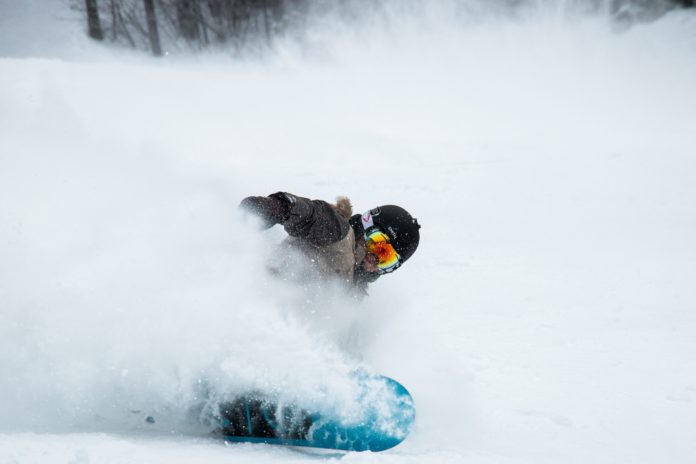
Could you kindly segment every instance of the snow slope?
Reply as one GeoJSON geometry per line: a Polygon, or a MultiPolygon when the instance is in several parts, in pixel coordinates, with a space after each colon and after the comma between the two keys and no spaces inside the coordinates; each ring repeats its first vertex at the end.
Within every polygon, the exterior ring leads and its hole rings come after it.
{"type": "MultiPolygon", "coordinates": [[[[437,11],[426,18],[393,18],[387,33],[366,26],[357,33],[318,30],[309,50],[287,42],[262,60],[235,62],[223,56],[153,60],[72,41],[39,54],[47,38],[31,37],[25,48],[4,46],[0,60],[0,369],[0,463],[259,462],[516,463],[688,463],[696,453],[696,244],[696,26],[694,13],[678,12],[618,34],[604,18],[562,17],[555,8],[514,19],[490,18],[462,23],[437,11]],[[282,239],[281,229],[258,234],[239,217],[236,206],[243,196],[281,190],[327,200],[348,193],[358,211],[393,202],[410,209],[423,225],[420,250],[403,268],[373,286],[370,297],[360,307],[336,298],[321,306],[299,304],[296,289],[275,287],[263,273],[263,261],[274,258],[268,244],[282,239]],[[321,455],[259,445],[226,445],[210,438],[190,420],[205,397],[258,388],[329,401],[339,409],[351,402],[350,371],[359,366],[393,377],[408,387],[417,402],[418,422],[411,436],[395,450],[378,454],[321,455]],[[154,426],[143,421],[151,413],[159,419],[154,426]]],[[[47,8],[48,37],[65,37],[75,25],[56,19],[47,8]]],[[[21,18],[17,5],[3,2],[9,17],[21,18]]]]}

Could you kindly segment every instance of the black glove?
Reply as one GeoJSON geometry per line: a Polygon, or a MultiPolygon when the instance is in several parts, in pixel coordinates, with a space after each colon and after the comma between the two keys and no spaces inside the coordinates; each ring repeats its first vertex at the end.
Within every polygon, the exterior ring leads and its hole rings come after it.
{"type": "Polygon", "coordinates": [[[273,195],[267,197],[255,196],[244,198],[240,205],[241,208],[257,216],[262,220],[264,229],[267,229],[278,223],[283,223],[289,214],[290,205],[284,198],[278,195],[273,195]]]}

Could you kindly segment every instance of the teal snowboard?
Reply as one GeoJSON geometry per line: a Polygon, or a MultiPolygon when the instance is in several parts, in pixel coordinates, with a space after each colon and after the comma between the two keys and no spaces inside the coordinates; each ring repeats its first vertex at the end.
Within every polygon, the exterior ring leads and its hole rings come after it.
{"type": "Polygon", "coordinates": [[[297,404],[285,405],[261,395],[244,396],[219,406],[219,431],[226,440],[234,442],[245,442],[321,448],[349,451],[382,451],[396,446],[406,438],[416,417],[413,399],[406,389],[393,379],[381,376],[362,376],[359,380],[360,396],[357,400],[361,410],[358,418],[344,419],[316,412],[297,404]]]}

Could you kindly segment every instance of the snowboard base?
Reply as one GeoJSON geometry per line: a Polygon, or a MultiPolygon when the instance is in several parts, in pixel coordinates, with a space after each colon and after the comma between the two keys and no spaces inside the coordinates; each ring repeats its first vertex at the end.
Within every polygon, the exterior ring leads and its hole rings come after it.
{"type": "Polygon", "coordinates": [[[415,409],[412,397],[404,387],[393,379],[381,376],[360,377],[361,396],[358,400],[362,411],[359,421],[348,421],[314,412],[295,404],[285,405],[259,395],[250,395],[237,398],[230,402],[219,405],[219,432],[225,440],[233,442],[262,443],[278,445],[321,448],[348,451],[382,451],[396,446],[407,437],[415,418],[415,409]]]}

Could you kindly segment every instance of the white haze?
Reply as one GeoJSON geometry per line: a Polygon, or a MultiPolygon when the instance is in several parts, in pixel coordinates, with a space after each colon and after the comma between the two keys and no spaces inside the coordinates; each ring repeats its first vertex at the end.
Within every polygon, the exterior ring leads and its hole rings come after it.
{"type": "Polygon", "coordinates": [[[17,3],[5,1],[0,64],[0,370],[0,462],[135,462],[308,462],[318,457],[261,445],[224,446],[195,425],[206,400],[256,388],[340,409],[351,405],[351,371],[359,367],[399,379],[415,396],[418,418],[413,434],[392,452],[323,457],[348,462],[430,463],[689,462],[696,453],[696,202],[696,15],[686,11],[673,12],[655,22],[619,31],[606,17],[573,15],[553,1],[510,18],[478,13],[473,1],[457,15],[444,8],[363,21],[356,29],[320,23],[300,42],[288,39],[261,58],[235,61],[225,54],[157,59],[89,44],[58,2],[42,9],[43,36],[18,27],[29,15],[17,3]],[[273,282],[263,269],[283,231],[256,232],[235,208],[244,196],[282,190],[326,200],[349,194],[357,211],[395,202],[412,211],[423,225],[420,250],[400,271],[378,281],[362,305],[325,295],[325,303],[307,302],[299,290],[273,282]],[[14,45],[6,40],[10,29],[21,37],[14,45]]]}

